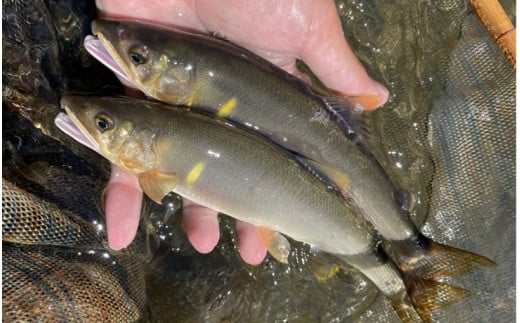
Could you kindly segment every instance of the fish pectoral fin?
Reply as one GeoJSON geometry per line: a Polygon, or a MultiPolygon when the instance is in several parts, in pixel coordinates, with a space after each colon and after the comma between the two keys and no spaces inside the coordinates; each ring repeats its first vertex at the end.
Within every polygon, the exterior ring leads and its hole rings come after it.
{"type": "Polygon", "coordinates": [[[267,249],[271,256],[281,263],[288,264],[288,258],[291,248],[290,244],[286,237],[280,233],[264,227],[256,226],[256,230],[259,237],[262,242],[267,249]]]}
{"type": "Polygon", "coordinates": [[[161,173],[155,171],[151,171],[139,175],[139,181],[141,188],[146,195],[156,203],[161,204],[163,197],[174,189],[181,180],[174,174],[161,173]]]}
{"type": "Polygon", "coordinates": [[[330,166],[320,162],[300,156],[296,156],[297,160],[312,171],[319,177],[323,177],[321,179],[333,184],[341,191],[344,196],[346,196],[346,190],[350,182],[348,175],[330,166]]]}

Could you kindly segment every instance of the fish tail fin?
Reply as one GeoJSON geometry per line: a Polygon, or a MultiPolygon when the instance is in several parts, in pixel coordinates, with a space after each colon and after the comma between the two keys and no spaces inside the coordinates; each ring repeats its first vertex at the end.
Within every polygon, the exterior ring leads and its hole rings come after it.
{"type": "Polygon", "coordinates": [[[474,272],[478,267],[491,267],[495,265],[493,261],[483,256],[467,251],[438,243],[420,234],[416,239],[412,240],[399,242],[393,241],[391,244],[401,271],[404,273],[431,280],[436,280],[440,278],[445,278],[461,276],[474,272]]]}
{"type": "Polygon", "coordinates": [[[481,267],[490,267],[496,264],[489,259],[474,253],[437,243],[419,233],[417,238],[404,241],[391,241],[391,248],[402,275],[408,295],[413,307],[405,301],[394,299],[391,303],[403,322],[417,322],[409,318],[414,318],[413,308],[424,322],[431,322],[431,312],[445,308],[469,296],[469,291],[459,287],[435,281],[439,279],[466,275],[481,267]]]}
{"type": "Polygon", "coordinates": [[[403,274],[403,279],[407,289],[407,293],[412,304],[406,299],[398,298],[392,300],[392,306],[400,318],[404,322],[432,322],[431,312],[445,308],[469,296],[469,292],[463,288],[422,278],[412,275],[403,274]]]}

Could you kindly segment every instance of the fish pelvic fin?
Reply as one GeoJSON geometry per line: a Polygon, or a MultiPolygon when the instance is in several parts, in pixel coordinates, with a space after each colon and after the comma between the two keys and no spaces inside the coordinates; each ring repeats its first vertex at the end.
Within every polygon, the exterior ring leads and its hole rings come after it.
{"type": "Polygon", "coordinates": [[[264,245],[267,249],[270,255],[278,261],[285,264],[288,264],[288,257],[290,253],[291,247],[290,243],[285,236],[278,232],[261,226],[256,226],[256,230],[257,234],[264,245]]]}
{"type": "Polygon", "coordinates": [[[483,256],[464,250],[437,243],[426,237],[420,234],[415,241],[391,241],[391,247],[395,254],[400,270],[404,273],[412,274],[425,279],[436,280],[436,279],[462,276],[471,273],[481,267],[491,267],[495,265],[493,261],[483,256]]]}
{"type": "Polygon", "coordinates": [[[462,300],[470,295],[468,291],[462,288],[444,283],[437,282],[433,280],[423,279],[414,275],[403,274],[403,278],[407,291],[409,297],[401,297],[392,299],[392,306],[400,318],[404,323],[413,322],[432,322],[431,313],[434,311],[443,309],[462,300]]]}
{"type": "Polygon", "coordinates": [[[340,190],[342,194],[346,196],[346,191],[348,186],[350,182],[350,179],[348,175],[322,162],[320,162],[301,156],[296,156],[296,159],[303,165],[312,173],[317,177],[323,182],[332,184],[340,190]]]}

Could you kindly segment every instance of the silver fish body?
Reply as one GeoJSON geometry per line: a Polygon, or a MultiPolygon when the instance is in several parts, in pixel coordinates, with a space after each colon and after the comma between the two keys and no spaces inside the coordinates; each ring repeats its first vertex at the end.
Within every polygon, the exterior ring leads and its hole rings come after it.
{"type": "Polygon", "coordinates": [[[110,55],[115,61],[108,64],[149,96],[167,103],[187,105],[232,121],[260,133],[279,145],[313,162],[312,167],[329,167],[347,180],[330,179],[357,204],[359,210],[388,241],[417,238],[419,232],[410,219],[402,214],[401,207],[393,196],[396,189],[374,159],[360,150],[356,142],[347,138],[346,134],[356,137],[347,121],[338,111],[354,113],[355,106],[343,97],[322,97],[300,80],[252,53],[229,43],[203,35],[180,31],[173,31],[136,22],[98,20],[93,23],[93,32],[100,38],[97,42],[91,38],[85,42],[87,49],[97,47],[96,52],[108,51],[103,57],[95,56],[106,63],[110,55]]]}
{"type": "Polygon", "coordinates": [[[163,195],[171,190],[196,202],[242,220],[283,233],[296,240],[310,244],[337,257],[358,269],[372,281],[396,306],[406,308],[414,317],[418,317],[408,296],[405,284],[398,269],[375,244],[375,231],[366,221],[356,215],[356,210],[337,192],[328,188],[284,150],[257,135],[228,123],[181,109],[165,106],[159,103],[122,98],[66,96],[62,98],[62,105],[73,122],[96,145],[95,149],[112,162],[137,174],[144,192],[159,203],[163,195]]]}
{"type": "MultiPolygon", "coordinates": [[[[326,187],[320,180],[305,169],[285,151],[253,134],[228,123],[181,109],[167,107],[158,103],[120,98],[88,98],[68,96],[63,98],[62,102],[73,121],[82,125],[102,147],[103,155],[114,163],[150,180],[177,179],[176,186],[165,189],[165,193],[172,190],[187,198],[241,220],[283,232],[297,240],[311,244],[333,254],[356,254],[368,251],[373,245],[373,231],[338,194],[326,187]],[[110,118],[113,128],[102,133],[96,138],[95,116],[110,118]]],[[[151,196],[159,203],[162,196],[151,196]]]]}
{"type": "MultiPolygon", "coordinates": [[[[289,153],[265,138],[229,123],[183,109],[152,102],[122,98],[64,96],[61,102],[74,124],[61,128],[80,141],[90,146],[112,162],[136,174],[144,192],[159,204],[162,197],[172,190],[199,203],[234,217],[287,235],[295,239],[315,246],[335,256],[358,269],[374,283],[390,300],[399,317],[405,322],[429,321],[431,311],[446,307],[468,296],[469,291],[437,281],[439,278],[464,275],[475,270],[480,266],[493,266],[493,261],[476,254],[436,243],[419,234],[415,239],[394,242],[392,246],[392,258],[398,260],[399,268],[375,244],[375,231],[359,215],[357,205],[331,189],[294,159],[289,153]],[[81,132],[84,138],[77,138],[81,132]]],[[[67,120],[62,120],[59,124],[67,124],[67,120]]]]}

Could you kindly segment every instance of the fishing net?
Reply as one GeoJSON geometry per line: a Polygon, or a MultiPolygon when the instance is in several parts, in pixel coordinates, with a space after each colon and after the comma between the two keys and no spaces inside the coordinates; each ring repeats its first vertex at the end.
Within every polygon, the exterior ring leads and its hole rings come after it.
{"type": "Polygon", "coordinates": [[[112,252],[107,248],[102,215],[99,205],[99,198],[102,193],[102,182],[107,180],[106,166],[99,168],[74,154],[62,145],[49,137],[41,135],[36,129],[9,110],[4,110],[3,117],[5,130],[3,136],[2,223],[2,312],[4,322],[90,322],[94,321],[115,322],[135,321],[145,313],[144,253],[134,247],[124,252],[112,252]]]}
{"type": "Polygon", "coordinates": [[[102,230],[96,230],[96,226],[69,212],[62,211],[53,204],[46,202],[3,179],[2,186],[2,291],[3,295],[2,312],[4,322],[89,322],[93,321],[122,322],[134,321],[141,316],[145,308],[143,260],[135,254],[110,252],[102,243],[101,236],[102,230]]]}
{"type": "MultiPolygon", "coordinates": [[[[322,283],[313,275],[317,258],[307,246],[293,242],[288,266],[268,258],[257,267],[245,265],[236,252],[233,220],[221,217],[221,240],[216,249],[208,255],[200,255],[190,246],[179,224],[179,199],[173,195],[167,208],[145,201],[139,239],[124,253],[111,253],[105,246],[101,205],[102,190],[108,178],[109,164],[101,158],[60,133],[52,123],[59,110],[58,99],[64,90],[103,93],[122,93],[121,87],[110,72],[90,58],[80,43],[96,13],[92,2],[64,1],[3,1],[3,260],[3,312],[5,320],[82,321],[132,321],[138,318],[149,321],[262,322],[288,321],[307,322],[398,322],[397,317],[388,303],[364,277],[348,269],[322,283]],[[144,281],[149,312],[144,309],[144,281]]],[[[387,105],[371,114],[366,122],[370,134],[367,144],[398,187],[414,192],[418,203],[411,216],[426,235],[442,243],[479,253],[494,260],[498,265],[448,282],[472,291],[470,297],[434,315],[434,320],[441,322],[509,322],[515,320],[515,147],[515,73],[465,1],[338,1],[337,5],[347,39],[372,76],[390,88],[391,98],[387,105]]],[[[514,13],[514,1],[503,2],[506,12],[514,13]]]]}

